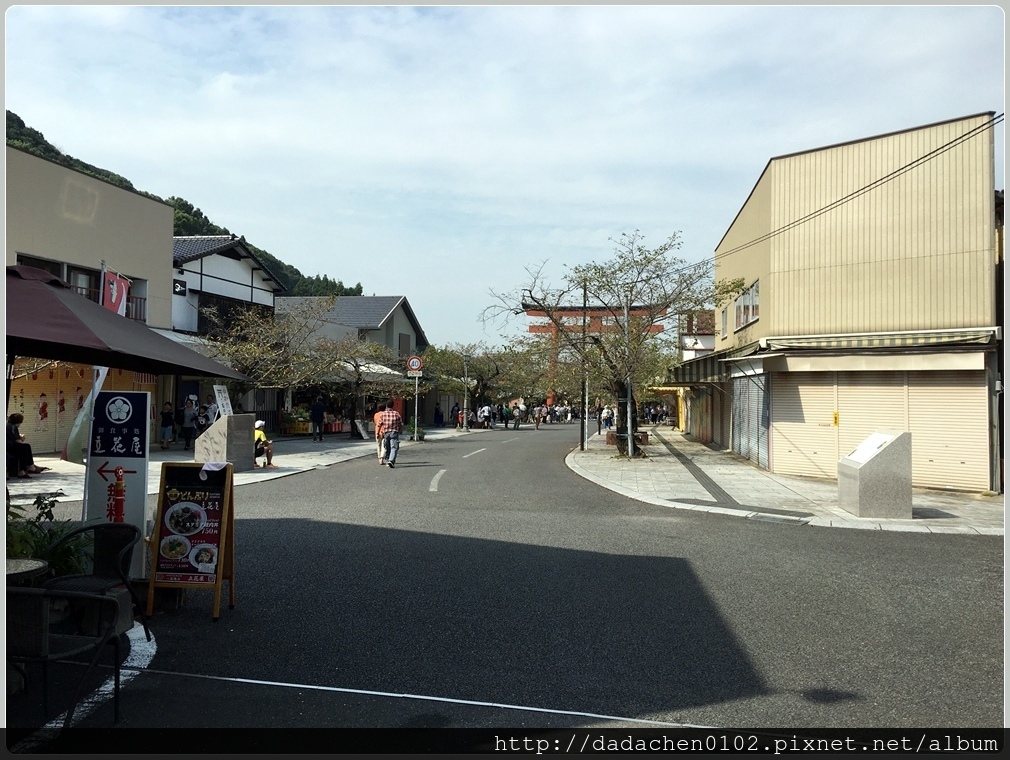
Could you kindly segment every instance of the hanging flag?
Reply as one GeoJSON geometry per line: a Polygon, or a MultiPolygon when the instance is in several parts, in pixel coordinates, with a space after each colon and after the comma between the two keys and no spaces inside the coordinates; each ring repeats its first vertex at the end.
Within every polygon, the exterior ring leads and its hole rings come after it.
{"type": "MultiPolygon", "coordinates": [[[[93,411],[94,399],[102,389],[109,368],[96,366],[92,387],[71,428],[67,444],[60,457],[65,460],[80,464],[84,464],[84,452],[93,411]]],[[[101,274],[102,290],[101,305],[121,316],[125,315],[130,280],[119,273],[107,269],[103,261],[101,274]]],[[[87,477],[85,483],[85,494],[88,489],[87,477]]]]}
{"type": "Polygon", "coordinates": [[[118,273],[104,268],[103,273],[103,282],[102,305],[120,315],[125,317],[129,284],[129,280],[118,273]]]}

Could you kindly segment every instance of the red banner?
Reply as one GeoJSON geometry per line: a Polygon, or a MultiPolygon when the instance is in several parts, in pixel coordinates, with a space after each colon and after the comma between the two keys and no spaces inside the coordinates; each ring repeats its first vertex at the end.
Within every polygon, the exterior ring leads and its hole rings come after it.
{"type": "Polygon", "coordinates": [[[129,281],[124,277],[106,269],[103,280],[103,293],[102,306],[125,317],[129,281]]]}

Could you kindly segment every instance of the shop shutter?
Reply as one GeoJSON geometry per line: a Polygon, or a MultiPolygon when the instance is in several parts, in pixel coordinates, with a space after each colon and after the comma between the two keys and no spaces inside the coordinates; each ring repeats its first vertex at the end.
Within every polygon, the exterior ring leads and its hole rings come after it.
{"type": "Polygon", "coordinates": [[[746,378],[734,378],[733,383],[732,430],[732,450],[743,456],[750,459],[750,444],[748,420],[750,385],[746,378]]]}
{"type": "Polygon", "coordinates": [[[838,445],[834,423],[835,401],[835,372],[798,372],[794,373],[774,373],[771,377],[770,409],[771,451],[774,472],[782,474],[837,478],[838,445]]]}
{"type": "Polygon", "coordinates": [[[837,372],[839,426],[837,431],[839,458],[853,451],[867,436],[880,429],[908,430],[907,404],[905,386],[905,372],[837,372]]]}
{"type": "Polygon", "coordinates": [[[732,414],[733,404],[732,385],[724,383],[719,386],[713,401],[714,407],[717,412],[717,419],[714,423],[714,442],[724,449],[731,448],[732,414]]]}
{"type": "Polygon", "coordinates": [[[768,385],[768,374],[750,378],[754,383],[751,395],[752,405],[757,407],[752,412],[757,439],[756,451],[757,455],[756,463],[761,467],[767,469],[769,465],[769,400],[767,391],[768,385]]]}
{"type": "Polygon", "coordinates": [[[754,375],[745,377],[733,378],[733,433],[733,450],[764,468],[768,468],[768,419],[767,375],[754,375]]]}
{"type": "Polygon", "coordinates": [[[989,490],[989,465],[988,397],[984,370],[972,371],[908,372],[908,390],[909,430],[912,435],[912,458],[913,484],[920,487],[949,488],[976,491],[989,490]]]}

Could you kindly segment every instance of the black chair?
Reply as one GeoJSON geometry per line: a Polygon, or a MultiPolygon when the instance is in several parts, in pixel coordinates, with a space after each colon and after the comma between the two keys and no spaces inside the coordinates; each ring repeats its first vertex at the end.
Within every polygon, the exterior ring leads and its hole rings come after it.
{"type": "Polygon", "coordinates": [[[93,593],[104,593],[121,585],[126,587],[139,613],[148,642],[151,637],[144,608],[128,576],[135,546],[141,541],[141,530],[131,523],[113,523],[109,522],[83,526],[57,539],[48,549],[50,554],[62,544],[80,536],[92,536],[86,550],[90,556],[91,571],[88,573],[55,577],[43,583],[42,587],[47,589],[93,593]]]}
{"type": "Polygon", "coordinates": [[[18,669],[25,681],[25,689],[27,694],[29,681],[24,664],[40,663],[42,667],[42,701],[44,719],[49,719],[49,682],[50,664],[93,652],[85,671],[74,690],[63,723],[63,730],[69,726],[90,674],[96,667],[107,644],[112,644],[114,663],[114,723],[120,719],[119,699],[120,693],[120,641],[115,629],[120,610],[116,597],[100,594],[25,587],[7,586],[7,660],[18,669]],[[53,612],[56,607],[61,604],[68,608],[83,607],[91,609],[94,627],[86,633],[69,633],[62,630],[53,612]]]}

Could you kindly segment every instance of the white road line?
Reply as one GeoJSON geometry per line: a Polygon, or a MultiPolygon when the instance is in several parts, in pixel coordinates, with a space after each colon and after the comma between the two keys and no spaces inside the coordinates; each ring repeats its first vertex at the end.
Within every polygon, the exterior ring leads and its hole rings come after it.
{"type": "Polygon", "coordinates": [[[429,492],[437,492],[438,488],[438,483],[443,474],[448,470],[442,469],[435,474],[429,486],[429,492]]]}
{"type": "MultiPolygon", "coordinates": [[[[128,633],[130,651],[121,666],[120,690],[124,691],[127,685],[149,665],[157,651],[157,644],[153,632],[151,642],[147,642],[143,626],[136,622],[128,633]]],[[[110,676],[93,694],[86,695],[79,700],[75,709],[72,726],[78,723],[102,704],[114,699],[114,679],[110,676]]],[[[59,734],[66,714],[65,711],[10,749],[14,753],[30,753],[35,749],[59,734]]]]}
{"type": "Polygon", "coordinates": [[[475,454],[482,452],[486,450],[486,448],[482,448],[463,456],[462,458],[467,458],[474,455],[475,454]]]}
{"type": "MultiPolygon", "coordinates": [[[[143,668],[137,668],[137,673],[145,672],[154,674],[241,684],[257,685],[369,696],[416,700],[475,706],[584,717],[644,724],[649,725],[688,728],[713,728],[705,725],[667,722],[656,720],[546,708],[512,704],[461,699],[406,693],[387,692],[312,684],[295,683],[235,677],[218,676],[143,668]]],[[[123,670],[125,675],[126,667],[124,663],[123,670]]]]}
{"type": "Polygon", "coordinates": [[[502,444],[517,440],[520,440],[517,438],[512,438],[514,439],[509,439],[499,442],[502,443],[502,444]]]}

